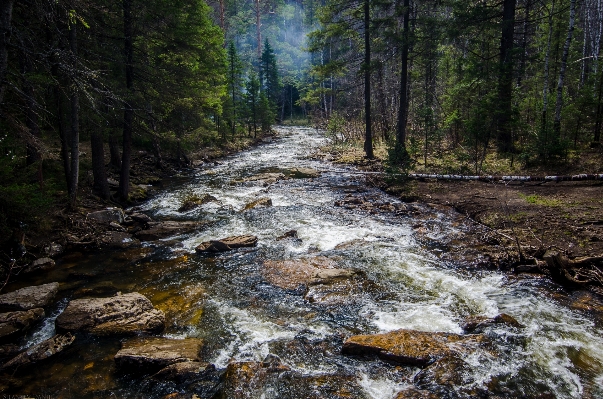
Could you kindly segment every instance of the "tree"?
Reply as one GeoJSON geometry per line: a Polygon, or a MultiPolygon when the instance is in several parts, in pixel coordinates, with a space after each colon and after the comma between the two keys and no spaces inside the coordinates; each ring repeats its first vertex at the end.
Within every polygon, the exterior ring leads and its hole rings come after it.
{"type": "Polygon", "coordinates": [[[249,131],[251,134],[251,129],[253,126],[254,137],[257,137],[257,129],[259,112],[260,90],[260,83],[259,79],[256,74],[251,74],[247,80],[246,89],[246,96],[245,94],[246,102],[247,116],[249,131]]]}
{"type": "Polygon", "coordinates": [[[229,44],[227,54],[228,67],[227,84],[229,89],[231,113],[232,118],[231,123],[231,128],[232,136],[234,137],[236,132],[237,116],[237,111],[239,100],[241,96],[242,74],[243,67],[237,52],[234,42],[232,40],[229,44]]]}
{"type": "Polygon", "coordinates": [[[512,106],[512,94],[514,62],[513,50],[514,40],[515,14],[517,0],[503,0],[503,6],[501,32],[501,37],[499,65],[498,90],[498,101],[499,105],[497,117],[498,147],[501,152],[512,152],[514,147],[511,124],[512,106]]]}
{"type": "Polygon", "coordinates": [[[276,56],[268,39],[266,39],[264,45],[261,57],[260,70],[260,87],[262,92],[266,93],[266,95],[273,108],[278,105],[281,91],[281,83],[277,63],[276,56]]]}

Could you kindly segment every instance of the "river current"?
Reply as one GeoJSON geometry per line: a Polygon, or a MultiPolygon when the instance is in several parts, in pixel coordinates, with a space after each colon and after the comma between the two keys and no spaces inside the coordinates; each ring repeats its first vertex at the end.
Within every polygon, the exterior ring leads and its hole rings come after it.
{"type": "MultiPolygon", "coordinates": [[[[441,254],[442,250],[425,242],[461,243],[472,230],[445,211],[414,204],[414,212],[369,212],[334,205],[347,196],[359,195],[400,208],[406,206],[386,194],[367,185],[364,176],[350,169],[310,157],[326,140],[319,132],[308,128],[277,128],[278,137],[260,146],[222,160],[217,165],[200,169],[191,177],[174,182],[170,188],[143,205],[140,210],[158,220],[187,220],[211,222],[198,232],[149,243],[125,256],[122,252],[86,254],[72,262],[65,260],[49,277],[61,282],[63,298],[54,311],[54,318],[66,307],[69,296],[78,290],[110,286],[122,292],[140,291],[168,315],[168,326],[162,336],[173,338],[201,337],[206,343],[205,360],[223,369],[231,362],[247,361],[260,362],[272,353],[300,376],[344,375],[356,388],[350,397],[389,399],[411,384],[418,368],[394,366],[377,360],[361,359],[340,355],[341,342],[351,335],[388,332],[399,329],[459,333],[466,318],[479,316],[492,317],[504,313],[513,316],[524,328],[495,323],[484,331],[492,344],[465,357],[469,372],[463,390],[452,389],[448,395],[461,397],[473,388],[504,397],[522,397],[550,393],[559,398],[603,398],[603,329],[590,318],[550,298],[557,287],[537,279],[514,279],[501,272],[463,268],[441,254]],[[267,282],[262,273],[263,262],[312,258],[331,258],[339,268],[361,270],[368,283],[349,292],[342,301],[312,302],[304,298],[304,292],[281,289],[267,282]],[[206,240],[246,234],[258,236],[259,246],[210,256],[195,254],[195,247],[206,240]],[[323,172],[313,179],[253,180],[260,173],[276,173],[298,167],[312,168],[323,172]],[[184,213],[178,211],[185,197],[210,194],[218,200],[184,213]],[[249,202],[266,197],[272,199],[272,206],[241,211],[249,202]],[[297,231],[297,239],[276,239],[291,230],[297,231]],[[423,226],[423,235],[417,235],[417,222],[423,226]],[[422,212],[430,214],[429,220],[419,220],[422,212]],[[132,260],[132,253],[143,254],[132,260]]],[[[76,340],[75,346],[59,359],[25,379],[20,392],[32,394],[46,393],[63,397],[162,397],[169,392],[116,372],[112,357],[119,349],[119,340],[87,337],[76,340]]],[[[303,387],[272,383],[258,389],[262,398],[307,397],[303,387]]],[[[27,347],[54,334],[53,317],[28,337],[27,347]]],[[[455,245],[448,245],[446,251],[456,251],[455,245]]]]}

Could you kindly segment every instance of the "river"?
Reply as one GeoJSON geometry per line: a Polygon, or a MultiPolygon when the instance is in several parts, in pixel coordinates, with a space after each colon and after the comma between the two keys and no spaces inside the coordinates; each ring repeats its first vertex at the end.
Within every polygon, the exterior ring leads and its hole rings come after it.
{"type": "MultiPolygon", "coordinates": [[[[221,370],[234,361],[260,362],[272,353],[292,370],[256,388],[252,397],[273,398],[338,397],[318,377],[326,377],[331,385],[347,384],[349,397],[389,399],[412,384],[418,368],[394,366],[380,361],[341,355],[341,342],[351,335],[386,332],[398,329],[459,333],[468,317],[509,314],[525,327],[519,328],[504,324],[492,324],[483,331],[492,344],[466,355],[467,372],[462,387],[447,387],[445,397],[469,397],[465,392],[485,392],[483,397],[533,397],[548,392],[559,398],[603,398],[603,329],[587,315],[570,309],[551,298],[557,287],[540,279],[512,278],[501,272],[464,267],[472,262],[450,256],[473,230],[450,211],[419,204],[407,205],[366,184],[365,177],[349,167],[337,166],[310,156],[326,139],[310,128],[277,128],[278,138],[250,150],[225,158],[216,165],[198,170],[192,177],[178,180],[139,209],[156,219],[209,221],[208,227],[192,234],[173,237],[128,252],[90,253],[62,261],[46,278],[61,282],[61,299],[46,324],[29,335],[25,347],[54,335],[53,321],[77,290],[141,292],[168,315],[168,327],[162,335],[173,338],[197,337],[206,340],[205,359],[221,370]],[[264,268],[267,261],[327,258],[341,268],[361,271],[363,282],[348,292],[327,293],[332,300],[309,300],[304,290],[279,288],[266,280],[264,268]],[[194,248],[205,240],[247,234],[258,236],[259,246],[210,256],[196,254],[194,248]],[[300,166],[322,171],[320,177],[269,181],[252,179],[259,174],[283,172],[300,166]],[[334,205],[347,197],[370,198],[372,203],[388,205],[394,212],[358,210],[334,205]],[[184,198],[208,193],[218,199],[188,212],[177,212],[184,198]],[[272,199],[272,205],[241,212],[245,205],[263,196],[272,199]],[[297,238],[276,239],[291,229],[297,231],[297,238]]],[[[111,398],[164,397],[173,386],[155,385],[116,372],[112,356],[119,350],[119,340],[79,336],[72,350],[24,377],[17,393],[70,398],[111,398]]]]}

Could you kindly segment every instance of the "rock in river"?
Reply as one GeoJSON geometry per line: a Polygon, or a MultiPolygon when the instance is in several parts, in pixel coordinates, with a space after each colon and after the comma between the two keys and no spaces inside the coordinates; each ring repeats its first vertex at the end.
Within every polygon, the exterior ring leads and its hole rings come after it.
{"type": "Polygon", "coordinates": [[[162,369],[151,377],[154,379],[164,381],[173,381],[180,384],[186,381],[193,381],[202,378],[204,374],[215,371],[215,366],[209,363],[194,361],[187,361],[185,362],[180,362],[172,364],[162,369]]]}
{"type": "Polygon", "coordinates": [[[180,234],[186,234],[206,226],[206,223],[194,222],[163,221],[165,222],[148,222],[148,229],[140,231],[135,234],[138,239],[148,241],[158,240],[170,236],[180,234]]]}
{"type": "Polygon", "coordinates": [[[21,310],[26,310],[44,307],[50,304],[50,303],[58,291],[59,287],[59,283],[56,282],[37,286],[26,287],[6,294],[0,295],[0,307],[21,310]]]}
{"type": "Polygon", "coordinates": [[[108,208],[107,209],[88,213],[86,217],[90,219],[94,220],[100,223],[108,224],[112,222],[115,222],[120,224],[124,222],[124,218],[125,218],[123,210],[118,208],[108,208]]]}
{"type": "Polygon", "coordinates": [[[0,370],[10,370],[18,368],[24,368],[28,366],[34,365],[62,351],[73,343],[75,337],[69,333],[65,335],[57,335],[43,342],[28,349],[17,356],[0,367],[0,370]]]}
{"type": "Polygon", "coordinates": [[[62,314],[56,318],[56,328],[63,331],[81,331],[99,335],[151,333],[163,330],[165,326],[165,316],[163,312],[154,308],[151,302],[144,296],[137,292],[106,298],[89,298],[72,300],[62,314]]]}
{"type": "Polygon", "coordinates": [[[129,340],[123,343],[121,349],[114,357],[117,366],[130,372],[134,369],[138,372],[152,372],[154,373],[171,365],[183,362],[200,362],[200,352],[203,346],[203,341],[195,338],[181,339],[171,339],[156,337],[148,337],[146,338],[137,338],[129,340]]]}
{"type": "Polygon", "coordinates": [[[36,308],[25,311],[19,311],[4,313],[0,313],[0,340],[3,341],[14,337],[20,335],[25,332],[34,324],[42,319],[45,314],[44,309],[40,308],[36,308]]]}
{"type": "Polygon", "coordinates": [[[210,241],[201,243],[200,245],[196,247],[196,252],[200,253],[209,252],[223,252],[238,248],[245,247],[253,247],[257,245],[258,239],[257,237],[249,235],[245,235],[241,236],[237,236],[229,237],[217,240],[210,240],[210,241]]]}
{"type": "Polygon", "coordinates": [[[269,198],[260,198],[247,204],[245,206],[242,211],[246,211],[257,207],[270,207],[274,204],[272,204],[272,200],[269,198]]]}
{"type": "Polygon", "coordinates": [[[384,360],[421,367],[426,366],[446,356],[461,353],[467,353],[479,345],[485,339],[483,335],[461,335],[449,333],[433,332],[426,332],[411,330],[399,330],[381,334],[352,336],[344,342],[341,353],[349,355],[376,356],[384,360]]]}

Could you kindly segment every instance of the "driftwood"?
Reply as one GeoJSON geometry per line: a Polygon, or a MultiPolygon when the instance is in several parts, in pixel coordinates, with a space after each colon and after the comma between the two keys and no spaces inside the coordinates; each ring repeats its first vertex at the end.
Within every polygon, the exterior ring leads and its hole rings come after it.
{"type": "Polygon", "coordinates": [[[548,251],[543,255],[552,276],[564,284],[575,285],[589,288],[598,293],[603,289],[603,256],[578,258],[571,260],[566,257],[557,251],[548,251]]]}

